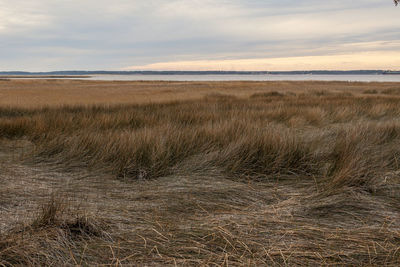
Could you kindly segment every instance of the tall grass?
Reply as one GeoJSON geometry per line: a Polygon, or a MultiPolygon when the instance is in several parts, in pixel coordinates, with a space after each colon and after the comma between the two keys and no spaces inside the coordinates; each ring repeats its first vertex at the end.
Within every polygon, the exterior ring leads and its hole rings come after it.
{"type": "Polygon", "coordinates": [[[171,174],[186,161],[203,155],[203,167],[217,168],[233,177],[248,176],[256,177],[287,174],[324,176],[324,168],[329,165],[327,175],[332,178],[332,184],[362,183],[370,176],[376,176],[375,171],[384,172],[395,167],[392,162],[397,161],[398,151],[392,147],[398,142],[399,123],[394,118],[400,111],[393,99],[381,98],[324,96],[280,96],[281,101],[268,101],[277,96],[268,94],[266,96],[241,99],[209,95],[202,100],[138,105],[105,107],[101,106],[50,108],[34,111],[15,110],[13,115],[3,111],[0,121],[0,135],[9,138],[27,137],[35,143],[37,155],[46,160],[54,160],[70,166],[83,165],[111,172],[117,177],[133,179],[140,178],[154,178],[171,174]]]}
{"type": "MultiPolygon", "coordinates": [[[[147,265],[151,264],[228,266],[233,265],[395,265],[400,262],[398,234],[399,222],[394,218],[399,214],[397,204],[400,199],[398,180],[400,153],[400,98],[388,97],[382,89],[370,92],[372,85],[357,84],[345,85],[358,88],[349,94],[339,90],[323,90],[321,83],[311,83],[309,90],[296,90],[288,85],[290,89],[281,91],[263,88],[264,84],[254,84],[255,89],[245,94],[236,94],[240,84],[230,91],[226,88],[218,93],[208,90],[204,97],[193,99],[168,100],[161,103],[150,103],[22,108],[0,108],[0,139],[29,140],[33,148],[26,160],[27,164],[52,163],[66,171],[85,170],[105,174],[117,183],[129,187],[128,194],[121,189],[112,196],[130,201],[140,199],[155,201],[157,194],[166,196],[162,201],[151,203],[151,214],[135,213],[138,218],[134,223],[129,215],[141,207],[137,202],[129,207],[119,201],[110,213],[130,226],[113,231],[118,238],[118,254],[114,249],[117,245],[100,225],[84,216],[63,219],[64,206],[55,200],[48,203],[27,227],[14,229],[0,238],[0,265],[46,265],[66,263],[70,265],[115,264],[147,265]],[[129,191],[143,181],[157,185],[158,181],[179,179],[193,180],[193,185],[183,196],[178,193],[182,185],[177,182],[175,192],[170,187],[156,186],[148,195],[137,196],[129,191]],[[208,180],[217,180],[213,187],[205,187],[202,182],[208,180]],[[21,231],[30,235],[28,239],[22,238],[21,231]]],[[[210,85],[200,84],[199,89],[210,85]]]]}

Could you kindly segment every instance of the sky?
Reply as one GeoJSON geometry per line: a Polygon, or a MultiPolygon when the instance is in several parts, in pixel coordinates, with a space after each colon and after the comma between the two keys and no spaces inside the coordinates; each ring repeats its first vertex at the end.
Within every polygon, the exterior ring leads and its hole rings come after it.
{"type": "Polygon", "coordinates": [[[0,0],[0,71],[107,70],[233,70],[237,71],[312,70],[400,69],[400,7],[394,7],[392,0],[332,0],[328,1],[304,0],[144,0],[0,0]]]}

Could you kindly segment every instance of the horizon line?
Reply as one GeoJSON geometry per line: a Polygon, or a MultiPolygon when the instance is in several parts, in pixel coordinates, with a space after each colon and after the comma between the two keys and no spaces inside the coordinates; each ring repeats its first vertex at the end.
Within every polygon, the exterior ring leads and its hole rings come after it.
{"type": "Polygon", "coordinates": [[[35,71],[13,70],[8,70],[0,71],[0,75],[2,73],[48,73],[71,72],[89,72],[94,73],[98,72],[117,73],[148,73],[152,72],[165,73],[173,73],[171,72],[180,73],[205,73],[209,72],[216,73],[267,73],[290,72],[351,72],[399,72],[400,70],[392,69],[353,69],[349,70],[333,69],[326,70],[322,69],[304,70],[275,70],[271,71],[267,70],[78,70],[71,69],[69,70],[62,70],[40,71],[35,71]]]}

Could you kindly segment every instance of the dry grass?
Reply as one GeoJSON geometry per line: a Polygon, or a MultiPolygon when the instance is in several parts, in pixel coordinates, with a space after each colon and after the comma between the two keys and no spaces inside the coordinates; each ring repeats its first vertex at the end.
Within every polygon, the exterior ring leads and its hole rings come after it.
{"type": "Polygon", "coordinates": [[[30,224],[14,228],[0,239],[0,264],[3,266],[34,266],[53,265],[57,262],[64,265],[85,265],[89,264],[83,256],[89,249],[90,253],[98,253],[95,251],[90,251],[92,248],[88,244],[102,242],[106,240],[112,241],[106,231],[106,225],[97,222],[85,216],[77,216],[66,212],[66,204],[53,196],[48,203],[42,206],[35,219],[30,224]]]}
{"type": "Polygon", "coordinates": [[[91,105],[95,104],[100,105],[156,103],[181,100],[197,100],[209,95],[229,95],[247,99],[250,95],[261,96],[273,92],[286,95],[303,94],[346,94],[350,92],[357,94],[375,90],[379,91],[392,90],[399,87],[396,83],[376,83],[344,82],[300,81],[242,82],[170,82],[148,81],[108,81],[62,80],[53,79],[45,80],[0,80],[0,107],[35,108],[49,106],[53,107],[63,105],[74,106],[91,105]]]}
{"type": "Polygon", "coordinates": [[[3,170],[0,180],[5,186],[0,189],[2,216],[16,215],[0,222],[0,264],[7,265],[108,265],[252,266],[267,265],[287,266],[298,265],[355,265],[396,266],[400,264],[400,168],[400,98],[383,93],[398,85],[369,83],[287,82],[254,83],[250,82],[206,83],[136,82],[106,83],[83,81],[9,81],[13,86],[32,87],[15,89],[21,98],[20,102],[10,101],[0,111],[0,166],[3,170]],[[22,108],[25,90],[38,91],[41,98],[22,108]],[[60,102],[40,88],[51,83],[58,95],[73,94],[60,102]],[[69,201],[60,202],[52,197],[55,190],[69,201]],[[107,87],[115,94],[103,100],[107,87]],[[80,101],[76,102],[75,90],[82,89],[80,101]],[[151,95],[151,101],[146,100],[145,94],[151,95]],[[31,215],[36,208],[42,212],[31,215]],[[9,227],[14,222],[20,226],[9,227]]]}

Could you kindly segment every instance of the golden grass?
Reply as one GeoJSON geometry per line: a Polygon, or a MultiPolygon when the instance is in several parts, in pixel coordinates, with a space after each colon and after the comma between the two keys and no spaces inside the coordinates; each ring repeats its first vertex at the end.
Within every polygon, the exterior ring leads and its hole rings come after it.
{"type": "Polygon", "coordinates": [[[47,106],[74,105],[89,105],[98,104],[102,105],[155,103],[182,100],[200,99],[208,95],[225,94],[246,98],[254,94],[269,94],[273,91],[292,95],[305,93],[312,94],[353,93],[357,94],[379,89],[379,93],[391,92],[399,86],[395,83],[372,83],[346,82],[300,81],[242,82],[173,82],[151,81],[98,81],[45,79],[41,80],[0,80],[0,107],[36,108],[47,106]]]}
{"type": "Polygon", "coordinates": [[[15,91],[0,110],[0,163],[3,171],[0,175],[3,215],[14,219],[0,220],[0,265],[94,265],[98,264],[121,265],[235,266],[352,265],[397,266],[400,262],[400,168],[400,98],[386,93],[397,84],[318,82],[208,82],[202,83],[162,82],[21,81],[1,82],[0,92],[15,91]],[[55,192],[67,199],[67,209],[53,198],[55,192]],[[28,98],[23,92],[38,92],[39,97],[26,105],[28,98]],[[42,211],[34,214],[35,207],[42,211]],[[50,203],[40,208],[50,198],[50,203]]]}

